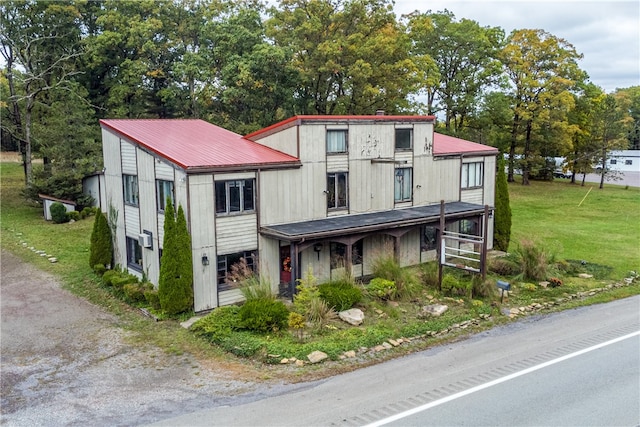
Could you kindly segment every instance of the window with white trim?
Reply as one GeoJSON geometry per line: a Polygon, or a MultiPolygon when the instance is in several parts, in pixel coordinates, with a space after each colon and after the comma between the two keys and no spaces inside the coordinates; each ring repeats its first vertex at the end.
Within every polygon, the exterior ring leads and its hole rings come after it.
{"type": "Polygon", "coordinates": [[[462,163],[461,182],[461,188],[475,188],[483,186],[483,170],[484,162],[474,162],[472,163],[462,163]]]}
{"type": "Polygon", "coordinates": [[[413,149],[412,148],[412,133],[413,129],[395,129],[395,151],[409,150],[413,149]]]}
{"type": "Polygon", "coordinates": [[[399,202],[412,201],[412,168],[395,168],[394,191],[394,201],[399,202]]]}
{"type": "Polygon", "coordinates": [[[138,181],[136,175],[123,175],[124,196],[124,200],[125,204],[134,206],[138,206],[139,202],[138,181]]]}
{"type": "Polygon", "coordinates": [[[171,202],[174,207],[175,206],[174,189],[174,182],[165,180],[156,180],[156,191],[158,211],[164,212],[167,202],[168,198],[171,202]]]}
{"type": "Polygon", "coordinates": [[[340,172],[338,173],[329,173],[327,176],[327,207],[329,210],[336,209],[345,209],[348,205],[348,172],[340,172]]]}
{"type": "Polygon", "coordinates": [[[348,149],[348,130],[326,130],[326,147],[327,153],[331,154],[336,153],[347,153],[348,149]]]}
{"type": "Polygon", "coordinates": [[[215,202],[217,214],[227,214],[243,212],[253,212],[255,209],[255,179],[243,179],[245,180],[215,181],[215,202]]]}

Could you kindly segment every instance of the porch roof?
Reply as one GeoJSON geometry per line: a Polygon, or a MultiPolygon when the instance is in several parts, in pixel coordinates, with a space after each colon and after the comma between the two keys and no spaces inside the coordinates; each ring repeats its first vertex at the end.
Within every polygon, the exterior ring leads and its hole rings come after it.
{"type": "MultiPolygon", "coordinates": [[[[439,221],[440,215],[440,204],[422,206],[367,213],[331,217],[322,219],[267,226],[262,226],[260,231],[263,235],[287,241],[300,241],[306,239],[315,239],[359,233],[370,232],[423,224],[439,221]]],[[[484,214],[484,206],[465,202],[451,202],[445,204],[445,220],[457,219],[484,214]]]]}

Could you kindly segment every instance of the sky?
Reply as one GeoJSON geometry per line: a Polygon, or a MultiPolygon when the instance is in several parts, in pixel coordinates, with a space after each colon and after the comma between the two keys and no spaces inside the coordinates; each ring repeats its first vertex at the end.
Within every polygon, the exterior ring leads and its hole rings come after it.
{"type": "Polygon", "coordinates": [[[572,44],[578,53],[584,56],[578,63],[582,70],[587,72],[592,82],[609,94],[617,88],[626,88],[640,85],[640,0],[610,1],[579,1],[575,0],[555,1],[544,0],[532,1],[508,0],[495,1],[483,0],[395,0],[395,12],[397,16],[410,13],[416,10],[423,13],[428,11],[437,12],[446,9],[453,13],[457,21],[463,18],[474,20],[484,27],[501,27],[507,35],[514,29],[541,29],[572,44]]]}

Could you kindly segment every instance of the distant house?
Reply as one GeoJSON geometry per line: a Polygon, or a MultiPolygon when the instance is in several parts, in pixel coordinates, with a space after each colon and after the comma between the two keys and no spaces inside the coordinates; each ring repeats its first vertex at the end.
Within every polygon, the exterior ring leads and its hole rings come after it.
{"type": "Polygon", "coordinates": [[[163,239],[164,210],[166,197],[183,206],[192,238],[194,285],[194,309],[198,312],[243,300],[240,291],[226,279],[228,270],[242,258],[280,289],[291,289],[310,267],[321,282],[338,277],[348,269],[356,277],[371,275],[373,258],[382,250],[391,250],[404,267],[434,259],[440,233],[440,202],[444,200],[446,230],[486,236],[488,249],[492,247],[492,210],[485,219],[485,204],[493,208],[497,149],[435,133],[433,116],[295,116],[244,137],[200,120],[101,120],[105,171],[105,211],[117,212],[116,262],[135,274],[145,274],[155,285],[158,281],[163,239]]]}
{"type": "Polygon", "coordinates": [[[640,150],[619,150],[615,151],[611,151],[606,162],[607,168],[611,170],[623,172],[640,172],[640,150]]]}

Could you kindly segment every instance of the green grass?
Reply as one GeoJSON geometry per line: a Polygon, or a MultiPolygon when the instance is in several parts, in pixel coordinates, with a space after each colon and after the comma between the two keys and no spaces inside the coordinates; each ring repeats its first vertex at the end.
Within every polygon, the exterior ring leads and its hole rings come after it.
{"type": "Polygon", "coordinates": [[[565,182],[544,182],[532,181],[530,186],[524,186],[518,183],[510,183],[509,188],[513,219],[510,251],[521,239],[531,239],[555,251],[559,258],[585,260],[589,262],[614,267],[614,278],[623,278],[631,270],[638,271],[640,267],[640,189],[636,188],[611,185],[606,185],[604,189],[598,189],[597,184],[593,184],[593,189],[589,192],[591,185],[587,184],[583,187],[565,182]]]}

